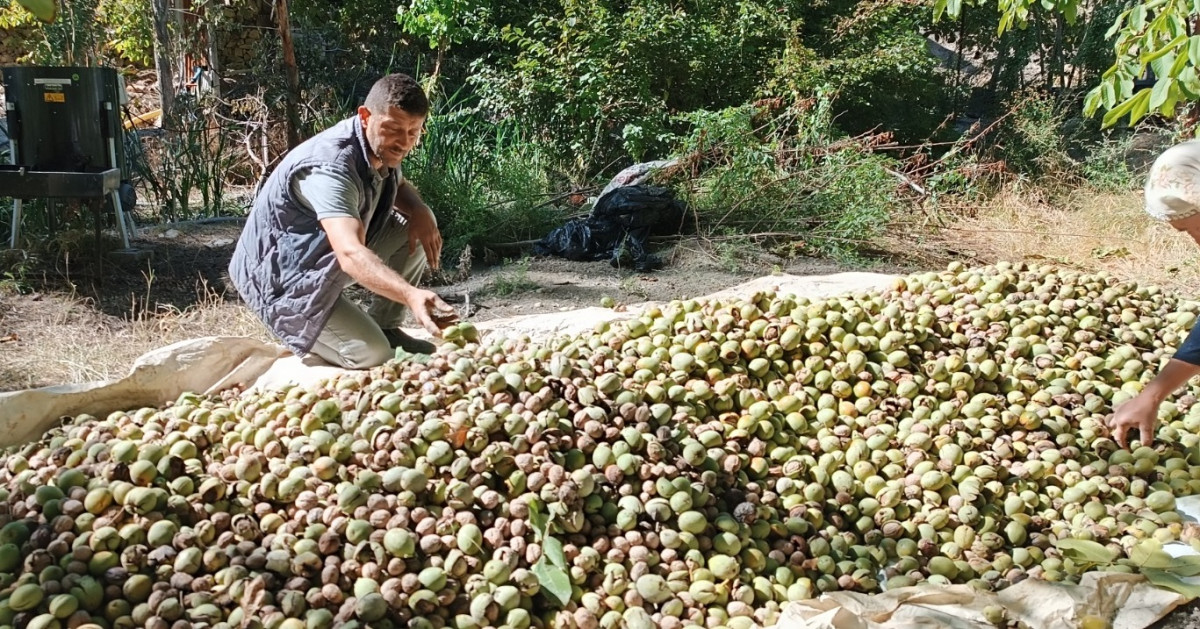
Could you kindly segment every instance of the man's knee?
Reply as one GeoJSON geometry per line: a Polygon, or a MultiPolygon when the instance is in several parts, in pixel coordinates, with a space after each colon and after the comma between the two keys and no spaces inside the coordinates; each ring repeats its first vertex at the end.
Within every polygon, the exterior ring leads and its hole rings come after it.
{"type": "Polygon", "coordinates": [[[394,357],[395,354],[393,349],[385,345],[369,344],[364,343],[362,348],[352,352],[346,357],[346,368],[351,369],[369,369],[383,364],[394,357]]]}
{"type": "Polygon", "coordinates": [[[385,344],[373,344],[360,341],[356,341],[342,344],[340,348],[314,348],[314,352],[323,359],[333,364],[346,369],[362,370],[372,368],[383,364],[394,357],[394,350],[385,344]]]}
{"type": "Polygon", "coordinates": [[[400,275],[411,284],[415,286],[420,283],[429,266],[423,247],[418,246],[414,252],[409,253],[407,243],[401,250],[388,261],[390,268],[400,275]]]}

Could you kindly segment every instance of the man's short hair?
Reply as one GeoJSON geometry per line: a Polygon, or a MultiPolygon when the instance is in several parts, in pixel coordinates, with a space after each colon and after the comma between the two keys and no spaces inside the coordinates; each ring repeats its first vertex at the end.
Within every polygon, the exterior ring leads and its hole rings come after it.
{"type": "Polygon", "coordinates": [[[411,115],[428,116],[430,105],[427,97],[420,85],[410,76],[403,74],[390,74],[379,79],[372,87],[366,98],[364,104],[372,113],[380,113],[385,112],[391,107],[396,107],[411,115]]]}

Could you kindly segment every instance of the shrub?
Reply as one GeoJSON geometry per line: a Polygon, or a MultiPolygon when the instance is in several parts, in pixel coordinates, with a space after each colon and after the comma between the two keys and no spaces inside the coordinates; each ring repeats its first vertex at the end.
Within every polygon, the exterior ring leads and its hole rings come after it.
{"type": "Polygon", "coordinates": [[[485,239],[493,243],[540,238],[561,219],[559,211],[549,202],[551,164],[538,144],[528,142],[515,121],[495,122],[485,119],[477,110],[462,103],[451,101],[429,119],[427,131],[419,147],[404,164],[404,175],[411,180],[438,217],[445,244],[445,257],[456,256],[466,245],[485,239]]]}
{"type": "Polygon", "coordinates": [[[812,104],[795,105],[757,125],[763,112],[751,106],[708,112],[696,112],[688,117],[697,129],[681,148],[704,162],[701,177],[691,182],[686,193],[701,230],[709,234],[768,233],[779,239],[805,241],[812,251],[844,256],[881,233],[901,201],[896,191],[896,181],[888,171],[893,166],[891,158],[872,153],[866,145],[838,136],[831,125],[832,100],[822,93],[812,104]]]}

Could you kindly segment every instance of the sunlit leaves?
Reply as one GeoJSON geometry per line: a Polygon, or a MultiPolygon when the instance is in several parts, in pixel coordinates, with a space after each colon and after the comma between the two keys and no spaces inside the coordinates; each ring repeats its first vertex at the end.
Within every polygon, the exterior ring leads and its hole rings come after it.
{"type": "MultiPolygon", "coordinates": [[[[1124,119],[1132,126],[1148,115],[1173,116],[1181,103],[1196,99],[1200,92],[1196,69],[1200,64],[1200,36],[1189,34],[1188,23],[1200,16],[1200,4],[1194,0],[1151,0],[1138,3],[1120,14],[1106,34],[1106,39],[1113,40],[1114,62],[1084,99],[1084,114],[1092,116],[1102,109],[1106,111],[1102,123],[1108,128],[1124,119]],[[1134,91],[1135,81],[1153,78],[1153,85],[1134,91]]],[[[999,12],[998,31],[1002,33],[1010,28],[1025,28],[1030,18],[1030,8],[1036,5],[1049,11],[1059,12],[1073,20],[1078,12],[1078,0],[998,0],[997,7],[999,12]]],[[[958,18],[962,4],[948,0],[935,0],[934,16],[958,18]]],[[[967,0],[981,4],[984,0],[967,0]]]]}

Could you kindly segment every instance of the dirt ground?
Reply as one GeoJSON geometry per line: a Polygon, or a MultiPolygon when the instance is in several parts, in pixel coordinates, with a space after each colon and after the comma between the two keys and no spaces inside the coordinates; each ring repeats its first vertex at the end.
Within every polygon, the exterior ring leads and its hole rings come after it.
{"type": "Polygon", "coordinates": [[[1195,629],[1200,628],[1200,600],[1178,608],[1161,621],[1152,626],[1151,629],[1195,629]]]}

